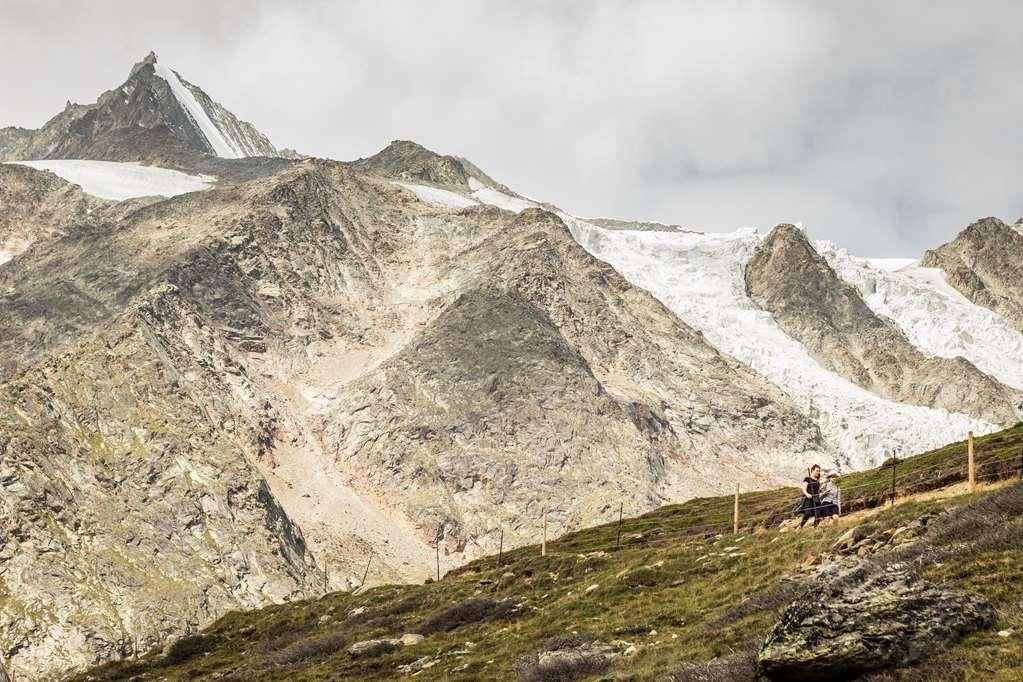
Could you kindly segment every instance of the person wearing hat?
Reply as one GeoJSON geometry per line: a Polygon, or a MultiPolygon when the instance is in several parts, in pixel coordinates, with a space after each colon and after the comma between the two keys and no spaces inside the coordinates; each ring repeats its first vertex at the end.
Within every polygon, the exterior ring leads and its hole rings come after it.
{"type": "Polygon", "coordinates": [[[839,486],[839,475],[837,471],[831,470],[826,474],[826,481],[821,488],[820,497],[820,506],[819,514],[822,519],[827,519],[829,523],[835,523],[840,516],[841,512],[841,490],[839,486]]]}

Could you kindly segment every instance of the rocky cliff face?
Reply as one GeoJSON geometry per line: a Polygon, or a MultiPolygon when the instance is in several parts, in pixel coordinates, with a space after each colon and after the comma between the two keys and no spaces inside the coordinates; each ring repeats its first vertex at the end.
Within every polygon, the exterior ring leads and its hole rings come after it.
{"type": "Polygon", "coordinates": [[[151,54],[134,67],[128,79],[119,87],[102,94],[95,104],[83,105],[70,103],[40,129],[6,128],[0,131],[0,161],[39,159],[94,159],[114,161],[143,161],[168,165],[190,164],[205,156],[236,158],[252,156],[276,156],[277,152],[271,143],[250,124],[241,121],[196,86],[182,79],[151,54]]]}
{"type": "Polygon", "coordinates": [[[649,296],[579,248],[560,219],[537,208],[519,215],[482,205],[452,212],[423,203],[405,190],[337,163],[306,161],[268,176],[128,208],[32,248],[0,271],[4,470],[0,494],[7,525],[0,569],[8,599],[0,603],[4,646],[19,667],[49,672],[131,652],[136,637],[147,643],[213,618],[224,611],[357,584],[367,558],[375,580],[422,579],[431,568],[434,541],[442,543],[445,567],[495,547],[503,527],[506,547],[534,538],[546,506],[552,535],[603,518],[620,502],[633,511],[743,481],[749,486],[776,479],[779,468],[797,468],[824,449],[812,424],[774,387],[721,354],[649,296]]]}
{"type": "Polygon", "coordinates": [[[76,224],[94,219],[111,203],[87,195],[79,188],[50,173],[21,166],[0,164],[0,250],[16,256],[35,242],[63,235],[76,224]]]}
{"type": "Polygon", "coordinates": [[[877,315],[866,305],[855,288],[841,280],[808,241],[802,231],[791,225],[779,225],[760,244],[747,265],[745,273],[747,292],[756,303],[769,312],[787,333],[801,342],[823,365],[880,395],[902,402],[964,412],[997,424],[1010,425],[1018,422],[1022,400],[1019,393],[986,375],[965,359],[926,356],[913,345],[893,322],[877,315]]]}
{"type": "Polygon", "coordinates": [[[921,262],[925,267],[939,268],[945,272],[947,282],[974,303],[990,309],[1006,318],[1023,332],[1023,233],[990,216],[971,224],[952,241],[936,249],[927,251],[921,262]]]}

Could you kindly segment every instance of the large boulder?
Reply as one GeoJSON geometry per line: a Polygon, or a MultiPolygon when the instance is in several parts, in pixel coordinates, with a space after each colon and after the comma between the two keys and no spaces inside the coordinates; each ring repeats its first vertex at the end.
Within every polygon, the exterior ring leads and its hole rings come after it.
{"type": "Polygon", "coordinates": [[[769,679],[800,681],[838,680],[849,679],[873,670],[908,665],[941,650],[967,633],[991,625],[995,616],[994,608],[983,597],[960,592],[943,590],[901,568],[881,567],[861,559],[853,559],[823,571],[810,590],[789,606],[766,640],[758,656],[758,671],[769,679]]]}

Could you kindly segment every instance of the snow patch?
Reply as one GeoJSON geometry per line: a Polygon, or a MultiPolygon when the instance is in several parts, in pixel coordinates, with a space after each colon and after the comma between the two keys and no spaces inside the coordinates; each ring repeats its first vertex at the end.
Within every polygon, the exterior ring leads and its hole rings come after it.
{"type": "Polygon", "coordinates": [[[916,263],[916,259],[906,258],[868,258],[864,260],[874,267],[882,270],[891,272],[900,270],[916,263]]]}
{"type": "Polygon", "coordinates": [[[462,208],[477,205],[477,202],[456,193],[446,190],[429,186],[398,182],[392,183],[413,192],[420,199],[425,202],[453,208],[462,208]]]}
{"type": "Polygon", "coordinates": [[[37,160],[12,162],[21,165],[52,172],[63,179],[78,185],[87,193],[100,198],[119,201],[135,197],[152,196],[174,196],[190,192],[208,189],[215,178],[208,176],[194,176],[173,170],[150,166],[143,166],[133,162],[116,162],[89,160],[37,160]]]}
{"type": "Polygon", "coordinates": [[[996,430],[996,426],[960,413],[904,404],[879,397],[817,364],[803,345],[784,333],[770,314],[756,307],[745,292],[745,266],[762,237],[755,229],[713,234],[618,231],[607,230],[563,214],[576,240],[593,255],[609,263],[634,284],[649,291],[688,324],[702,332],[709,343],[748,366],[784,391],[818,424],[822,434],[850,467],[863,468],[881,463],[889,450],[900,446],[905,454],[924,451],[963,437],[969,429],[983,434],[996,430]]]}
{"type": "Polygon", "coordinates": [[[192,93],[184,84],[173,70],[157,61],[154,65],[155,73],[167,82],[176,98],[189,115],[205,137],[218,157],[227,158],[240,158],[244,155],[235,149],[210,118],[206,111],[192,93]]]}
{"type": "Polygon", "coordinates": [[[0,250],[0,266],[9,261],[13,258],[13,254],[6,251],[0,250]]]}
{"type": "MultiPolygon", "coordinates": [[[[892,263],[877,264],[877,259],[858,258],[827,242],[818,242],[817,249],[841,278],[858,289],[864,301],[876,313],[894,321],[914,345],[928,355],[950,358],[960,356],[972,362],[982,371],[1010,386],[1023,389],[1023,335],[1012,327],[1004,318],[985,308],[975,305],[947,283],[942,269],[918,267],[912,260],[895,269],[884,267],[892,263]]],[[[883,259],[889,261],[906,259],[883,259]]]]}
{"type": "Polygon", "coordinates": [[[473,197],[481,203],[491,205],[517,213],[528,208],[538,207],[539,203],[521,198],[512,196],[486,186],[475,178],[469,177],[468,183],[473,197]]]}

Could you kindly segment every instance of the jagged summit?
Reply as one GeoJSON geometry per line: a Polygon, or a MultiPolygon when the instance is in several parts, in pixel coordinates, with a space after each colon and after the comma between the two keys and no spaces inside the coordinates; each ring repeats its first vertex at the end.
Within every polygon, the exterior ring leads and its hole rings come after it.
{"type": "Polygon", "coordinates": [[[382,150],[373,156],[356,160],[352,165],[361,171],[409,182],[424,183],[453,187],[463,190],[471,190],[476,189],[470,181],[474,180],[480,184],[514,196],[518,196],[510,189],[494,180],[471,162],[462,157],[439,154],[415,142],[407,140],[395,140],[382,150]]]}
{"type": "Polygon", "coordinates": [[[44,159],[89,159],[115,161],[136,161],[182,165],[193,159],[205,157],[238,158],[280,155],[269,140],[252,125],[238,118],[196,85],[185,80],[151,51],[146,57],[132,67],[128,79],[120,86],[104,93],[92,104],[84,105],[68,102],[67,107],[38,130],[11,127],[0,129],[0,161],[44,159]]]}
{"type": "Polygon", "coordinates": [[[1008,320],[1018,329],[1023,331],[1023,233],[995,217],[988,217],[974,222],[957,235],[955,239],[935,249],[926,251],[920,263],[926,267],[939,268],[945,272],[948,283],[975,304],[990,309],[1008,320]]]}

